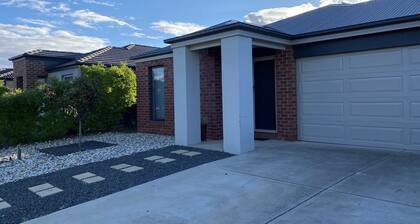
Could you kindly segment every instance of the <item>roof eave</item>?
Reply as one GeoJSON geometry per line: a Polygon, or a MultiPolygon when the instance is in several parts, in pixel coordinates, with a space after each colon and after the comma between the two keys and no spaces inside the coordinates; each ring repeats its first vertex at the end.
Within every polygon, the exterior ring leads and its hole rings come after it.
{"type": "Polygon", "coordinates": [[[182,36],[177,37],[164,40],[165,43],[170,44],[198,38],[205,36],[221,33],[233,30],[241,30],[253,32],[263,34],[269,35],[282,38],[289,39],[293,36],[268,28],[261,27],[239,22],[231,24],[230,24],[213,29],[209,30],[204,30],[182,36]]]}

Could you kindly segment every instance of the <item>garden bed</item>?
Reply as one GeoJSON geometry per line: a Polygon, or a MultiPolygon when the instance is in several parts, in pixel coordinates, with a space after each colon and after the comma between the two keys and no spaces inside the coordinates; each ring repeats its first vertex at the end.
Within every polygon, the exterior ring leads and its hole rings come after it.
{"type": "MultiPolygon", "coordinates": [[[[40,152],[40,150],[54,147],[58,147],[77,143],[77,138],[69,138],[52,141],[21,146],[23,159],[0,163],[0,185],[6,183],[15,181],[29,177],[45,174],[72,167],[110,159],[141,152],[173,145],[174,141],[173,137],[138,133],[107,133],[94,135],[84,137],[84,141],[98,141],[114,145],[109,147],[85,151],[81,151],[66,155],[60,156],[56,156],[40,152]]],[[[17,147],[6,149],[0,149],[0,158],[13,156],[17,151],[17,147]]]]}

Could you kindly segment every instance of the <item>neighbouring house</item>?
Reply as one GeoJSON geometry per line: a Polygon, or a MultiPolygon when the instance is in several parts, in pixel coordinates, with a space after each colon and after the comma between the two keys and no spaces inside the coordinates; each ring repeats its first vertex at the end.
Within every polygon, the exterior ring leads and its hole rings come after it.
{"type": "Polygon", "coordinates": [[[237,154],[254,150],[254,138],[267,138],[306,141],[413,150],[420,149],[420,0],[374,0],[358,4],[337,4],[328,6],[263,26],[257,26],[235,21],[229,21],[186,35],[165,40],[170,46],[145,53],[132,58],[136,63],[138,87],[138,131],[158,134],[175,135],[176,144],[189,146],[201,143],[202,126],[208,139],[223,140],[224,151],[237,154]]]}
{"type": "Polygon", "coordinates": [[[13,69],[5,68],[4,69],[0,69],[0,79],[3,83],[4,87],[8,88],[9,89],[14,89],[13,74],[13,69]]]}
{"type": "Polygon", "coordinates": [[[34,88],[38,81],[44,81],[49,77],[55,77],[61,80],[71,80],[81,75],[80,65],[89,65],[101,63],[107,66],[118,65],[122,63],[127,63],[131,68],[135,69],[135,62],[129,59],[136,55],[157,49],[155,47],[131,44],[123,47],[107,47],[87,53],[79,53],[58,51],[42,50],[34,50],[8,59],[13,62],[13,72],[14,88],[17,88],[25,90],[34,88]]]}

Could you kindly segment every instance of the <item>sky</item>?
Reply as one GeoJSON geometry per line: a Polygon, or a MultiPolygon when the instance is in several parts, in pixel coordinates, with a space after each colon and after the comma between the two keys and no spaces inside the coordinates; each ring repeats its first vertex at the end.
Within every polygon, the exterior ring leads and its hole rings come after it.
{"type": "Polygon", "coordinates": [[[7,58],[35,49],[55,50],[77,52],[87,52],[110,45],[119,47],[133,43],[161,47],[166,46],[162,40],[196,31],[231,19],[258,25],[262,25],[332,4],[343,3],[360,3],[368,0],[210,0],[71,0],[0,0],[0,68],[13,66],[7,58]]]}

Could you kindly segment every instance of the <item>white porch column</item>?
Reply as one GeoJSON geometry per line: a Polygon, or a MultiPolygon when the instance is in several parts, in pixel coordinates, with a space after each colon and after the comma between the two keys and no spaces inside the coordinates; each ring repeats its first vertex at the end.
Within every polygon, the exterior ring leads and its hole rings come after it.
{"type": "Polygon", "coordinates": [[[223,109],[223,119],[224,151],[235,154],[239,154],[254,150],[254,113],[253,90],[253,70],[252,47],[252,39],[247,37],[239,36],[235,36],[222,39],[221,43],[222,55],[222,87],[223,109]]]}
{"type": "Polygon", "coordinates": [[[200,106],[200,81],[199,60],[199,56],[197,52],[194,52],[185,47],[181,47],[173,49],[174,77],[174,106],[175,112],[175,143],[178,145],[190,146],[201,142],[201,129],[200,106]]]}

